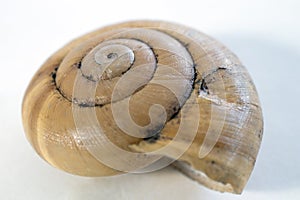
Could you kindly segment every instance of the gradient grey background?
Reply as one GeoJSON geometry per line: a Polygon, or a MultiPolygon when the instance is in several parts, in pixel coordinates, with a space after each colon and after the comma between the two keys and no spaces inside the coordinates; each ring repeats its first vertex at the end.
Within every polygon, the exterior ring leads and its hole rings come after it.
{"type": "Polygon", "coordinates": [[[300,60],[300,1],[284,0],[221,1],[208,0],[204,1],[161,1],[157,0],[145,1],[96,1],[54,0],[46,2],[35,0],[12,0],[8,1],[0,0],[0,54],[1,64],[0,87],[0,199],[87,199],[190,199],[270,199],[274,200],[289,199],[300,199],[300,134],[299,105],[300,90],[299,86],[300,60]],[[265,119],[265,128],[262,145],[255,168],[243,194],[239,196],[211,191],[188,179],[170,167],[150,174],[136,175],[132,174],[110,178],[83,178],[67,174],[52,167],[38,157],[25,138],[21,120],[21,104],[24,92],[32,76],[42,63],[55,51],[67,42],[80,35],[105,25],[132,19],[158,19],[172,21],[188,25],[209,34],[222,42],[238,55],[252,76],[259,92],[265,119]]]}

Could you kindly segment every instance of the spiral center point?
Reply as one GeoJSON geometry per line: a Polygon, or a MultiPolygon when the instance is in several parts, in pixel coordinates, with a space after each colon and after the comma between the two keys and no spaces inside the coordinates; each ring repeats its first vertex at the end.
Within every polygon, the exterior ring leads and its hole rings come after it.
{"type": "Polygon", "coordinates": [[[126,46],[121,44],[114,44],[113,41],[109,41],[102,43],[97,46],[83,59],[82,68],[81,68],[83,73],[88,79],[96,81],[103,80],[109,80],[120,76],[130,68],[134,61],[134,54],[133,50],[126,46]]]}
{"type": "Polygon", "coordinates": [[[118,54],[116,53],[109,53],[107,56],[108,59],[113,59],[118,57],[118,54]]]}

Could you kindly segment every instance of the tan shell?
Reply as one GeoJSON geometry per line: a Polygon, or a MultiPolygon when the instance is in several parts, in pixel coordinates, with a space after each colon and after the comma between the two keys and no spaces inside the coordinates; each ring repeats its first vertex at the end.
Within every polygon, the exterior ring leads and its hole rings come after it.
{"type": "Polygon", "coordinates": [[[39,155],[52,165],[69,173],[85,176],[108,176],[128,172],[154,171],[171,163],[189,177],[215,190],[237,193],[241,193],[253,169],[262,138],[263,122],[261,109],[255,87],[248,73],[236,56],[220,43],[200,32],[181,25],[157,21],[133,21],[105,27],[85,35],[71,42],[58,51],[47,60],[34,76],[25,94],[22,113],[25,131],[28,139],[39,155]]]}

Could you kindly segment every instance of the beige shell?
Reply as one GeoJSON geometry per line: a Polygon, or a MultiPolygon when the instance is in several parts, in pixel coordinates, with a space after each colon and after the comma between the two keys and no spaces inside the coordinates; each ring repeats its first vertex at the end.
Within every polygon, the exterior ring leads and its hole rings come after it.
{"type": "Polygon", "coordinates": [[[253,169],[262,138],[263,126],[262,112],[255,87],[248,73],[236,56],[220,43],[205,34],[181,25],[157,21],[133,21],[105,27],[85,35],[71,42],[58,51],[47,60],[34,76],[25,94],[22,113],[24,128],[28,139],[39,155],[52,165],[67,172],[83,176],[108,176],[129,172],[144,172],[156,170],[171,164],[189,177],[212,189],[224,192],[241,193],[253,169]]]}

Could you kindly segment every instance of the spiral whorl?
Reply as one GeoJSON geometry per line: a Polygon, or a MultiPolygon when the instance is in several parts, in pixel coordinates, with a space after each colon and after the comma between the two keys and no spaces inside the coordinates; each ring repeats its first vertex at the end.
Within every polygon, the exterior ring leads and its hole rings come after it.
{"type": "Polygon", "coordinates": [[[189,28],[172,23],[153,21],[135,21],[108,26],[85,35],[69,43],[46,61],[33,78],[25,94],[23,105],[23,124],[29,140],[39,155],[51,164],[70,173],[88,176],[104,176],[127,172],[141,172],[159,169],[177,160],[174,165],[190,177],[216,190],[240,193],[249,178],[260,146],[262,130],[262,116],[257,93],[249,75],[236,56],[221,44],[208,36],[189,28]]]}

